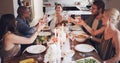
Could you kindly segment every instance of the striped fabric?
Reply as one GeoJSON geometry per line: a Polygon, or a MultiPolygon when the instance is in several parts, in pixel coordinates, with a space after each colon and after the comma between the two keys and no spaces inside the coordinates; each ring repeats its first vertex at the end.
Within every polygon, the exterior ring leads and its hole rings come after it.
{"type": "Polygon", "coordinates": [[[115,49],[112,43],[112,39],[106,40],[103,39],[98,50],[98,52],[102,60],[106,60],[109,59],[115,55],[115,49]]]}

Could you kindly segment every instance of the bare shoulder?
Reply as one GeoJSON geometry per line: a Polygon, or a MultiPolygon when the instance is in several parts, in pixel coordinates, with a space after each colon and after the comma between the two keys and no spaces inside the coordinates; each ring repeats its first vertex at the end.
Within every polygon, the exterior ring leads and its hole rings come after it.
{"type": "Polygon", "coordinates": [[[6,32],[5,38],[7,39],[11,39],[9,38],[14,37],[14,34],[10,32],[9,32],[7,34],[6,32]]]}
{"type": "Polygon", "coordinates": [[[8,33],[7,33],[5,37],[6,37],[7,41],[8,40],[10,39],[10,40],[15,38],[18,37],[16,34],[10,32],[8,33]]]}

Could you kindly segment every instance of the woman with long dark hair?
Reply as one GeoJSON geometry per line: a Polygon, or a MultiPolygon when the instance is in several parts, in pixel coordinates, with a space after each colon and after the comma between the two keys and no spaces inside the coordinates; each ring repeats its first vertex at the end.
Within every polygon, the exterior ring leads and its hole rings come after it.
{"type": "Polygon", "coordinates": [[[16,27],[17,25],[17,20],[16,22],[15,18],[13,14],[5,14],[1,16],[0,23],[0,57],[9,57],[17,55],[20,50],[20,44],[29,44],[33,43],[37,36],[40,30],[43,29],[44,25],[45,27],[45,22],[44,24],[42,19],[41,22],[39,22],[38,26],[37,24],[36,32],[34,33],[28,38],[17,35],[16,27]]]}

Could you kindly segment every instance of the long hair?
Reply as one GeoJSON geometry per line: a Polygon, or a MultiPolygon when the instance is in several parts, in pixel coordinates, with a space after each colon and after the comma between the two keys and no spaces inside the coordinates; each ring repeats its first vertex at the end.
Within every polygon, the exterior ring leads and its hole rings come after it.
{"type": "Polygon", "coordinates": [[[117,27],[118,22],[119,24],[120,18],[120,11],[119,13],[118,9],[114,8],[110,8],[106,10],[105,9],[105,14],[106,12],[108,16],[111,20],[109,21],[112,23],[117,27]]]}
{"type": "Polygon", "coordinates": [[[0,39],[2,39],[5,34],[9,31],[13,33],[16,33],[16,26],[15,22],[16,24],[15,20],[16,22],[14,15],[12,14],[5,14],[1,16],[0,23],[0,39]]]}

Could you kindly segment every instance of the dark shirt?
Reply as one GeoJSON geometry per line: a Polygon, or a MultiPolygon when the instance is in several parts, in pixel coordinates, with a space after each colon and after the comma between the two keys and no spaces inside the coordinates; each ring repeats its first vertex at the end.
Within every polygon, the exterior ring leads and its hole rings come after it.
{"type": "MultiPolygon", "coordinates": [[[[92,28],[92,23],[93,25],[94,19],[97,17],[95,16],[90,16],[89,18],[85,20],[86,24],[90,27],[92,28]]],[[[103,25],[102,24],[102,20],[99,20],[97,28],[97,30],[101,28],[103,25]]],[[[89,35],[92,35],[83,27],[82,27],[84,31],[85,32],[89,35]]],[[[103,36],[101,34],[103,33],[99,34],[95,37],[100,38],[103,36]]]]}
{"type": "MultiPolygon", "coordinates": [[[[94,19],[97,17],[95,16],[90,16],[89,18],[85,20],[86,24],[90,27],[92,28],[92,23],[93,25],[94,19]]],[[[89,40],[92,46],[93,45],[97,50],[99,47],[99,43],[93,40],[89,39],[89,40]]],[[[99,20],[97,28],[97,30],[101,28],[103,25],[102,24],[102,20],[99,20]]],[[[98,38],[102,38],[103,37],[103,33],[97,35],[94,37],[98,38]]],[[[87,33],[88,35],[92,35],[83,27],[82,26],[83,31],[87,33]]]]}
{"type": "Polygon", "coordinates": [[[35,31],[35,27],[30,27],[30,26],[27,20],[25,20],[18,16],[16,19],[17,21],[17,29],[20,35],[27,37],[30,37],[35,31]]]}
{"type": "Polygon", "coordinates": [[[114,56],[115,54],[115,48],[112,43],[112,38],[107,40],[106,41],[103,37],[101,44],[100,42],[100,45],[98,49],[98,53],[100,56],[102,60],[107,60],[114,56]]]}

